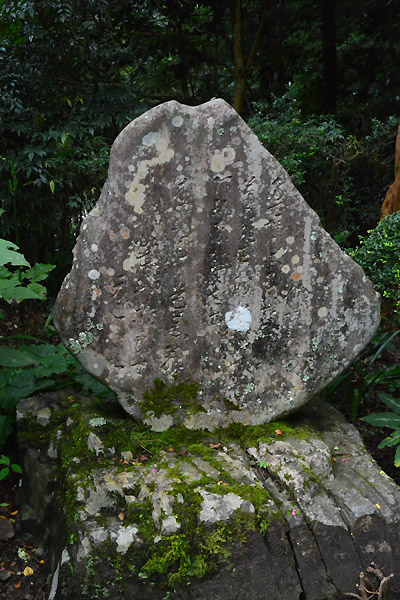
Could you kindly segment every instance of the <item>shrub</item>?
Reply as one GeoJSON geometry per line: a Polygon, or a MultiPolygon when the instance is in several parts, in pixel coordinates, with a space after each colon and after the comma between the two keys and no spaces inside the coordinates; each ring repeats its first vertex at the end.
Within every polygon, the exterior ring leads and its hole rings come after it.
{"type": "Polygon", "coordinates": [[[275,97],[270,104],[259,103],[254,106],[255,111],[248,123],[265,147],[278,159],[288,172],[296,186],[310,205],[320,216],[324,226],[339,244],[350,246],[357,245],[359,231],[364,234],[368,229],[374,226],[379,217],[380,207],[393,176],[393,147],[399,121],[398,117],[390,116],[384,122],[374,119],[366,125],[361,137],[346,129],[336,116],[328,115],[305,115],[295,97],[294,86],[290,86],[282,97],[275,97]]]}
{"type": "Polygon", "coordinates": [[[368,232],[368,237],[362,238],[360,247],[348,252],[350,256],[359,264],[361,265],[365,272],[388,305],[400,316],[400,211],[386,217],[378,224],[376,228],[368,232]]]}

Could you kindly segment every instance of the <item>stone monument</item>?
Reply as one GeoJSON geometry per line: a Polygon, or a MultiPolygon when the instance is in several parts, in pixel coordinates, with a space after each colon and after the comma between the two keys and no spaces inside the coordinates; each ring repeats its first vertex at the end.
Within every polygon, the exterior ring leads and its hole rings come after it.
{"type": "Polygon", "coordinates": [[[336,244],[322,228],[318,217],[307,205],[280,164],[267,151],[237,113],[224,100],[214,100],[194,108],[171,101],[156,107],[126,126],[112,147],[108,176],[99,201],[84,220],[74,252],[73,266],[62,287],[55,306],[54,321],[67,347],[91,374],[114,390],[126,411],[159,432],[179,422],[191,429],[214,429],[234,422],[255,425],[292,413],[335,378],[357,355],[374,334],[380,320],[378,295],[361,269],[336,244]]]}
{"type": "Polygon", "coordinates": [[[153,109],[126,127],[112,147],[108,178],[97,205],[84,220],[74,252],[73,266],[56,301],[54,320],[68,348],[92,374],[116,392],[119,401],[103,401],[75,395],[71,406],[66,393],[48,393],[21,401],[17,410],[20,446],[26,475],[20,519],[23,524],[35,524],[48,540],[53,571],[49,600],[71,600],[75,598],[162,600],[240,600],[341,600],[346,592],[354,595],[360,576],[373,560],[395,587],[399,587],[400,490],[369,457],[355,428],[330,406],[318,401],[317,394],[358,355],[375,331],[379,321],[379,298],[361,269],[330,238],[282,168],[228,104],[217,99],[196,108],[169,102],[153,109]]]}

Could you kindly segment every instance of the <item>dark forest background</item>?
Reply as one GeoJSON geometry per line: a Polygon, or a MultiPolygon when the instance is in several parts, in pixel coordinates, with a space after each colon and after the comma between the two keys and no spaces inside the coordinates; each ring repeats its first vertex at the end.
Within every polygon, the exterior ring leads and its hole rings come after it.
{"type": "Polygon", "coordinates": [[[41,262],[57,264],[49,290],[54,294],[72,259],[71,251],[81,220],[96,201],[106,177],[110,146],[119,132],[130,121],[154,105],[172,99],[192,106],[220,96],[232,104],[260,137],[265,146],[282,162],[309,204],[318,212],[326,229],[344,248],[357,245],[359,237],[378,224],[384,194],[393,180],[394,143],[400,118],[400,4],[394,0],[209,0],[0,0],[0,205],[4,210],[0,225],[0,237],[16,243],[31,264],[41,262]]]}

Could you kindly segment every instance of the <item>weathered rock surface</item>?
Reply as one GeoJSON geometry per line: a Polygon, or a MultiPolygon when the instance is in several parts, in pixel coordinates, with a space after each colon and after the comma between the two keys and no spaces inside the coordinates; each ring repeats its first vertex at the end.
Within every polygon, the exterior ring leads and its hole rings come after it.
{"type": "Polygon", "coordinates": [[[256,425],[293,412],[327,384],[353,360],[374,333],[379,321],[379,299],[360,267],[344,254],[320,225],[319,219],[304,201],[279,163],[268,153],[234,110],[221,99],[194,108],[172,101],[156,107],[131,123],[118,137],[112,147],[108,177],[97,205],[84,220],[74,252],[74,263],[58,297],[53,318],[66,344],[89,372],[116,391],[125,410],[161,431],[179,421],[189,428],[213,429],[234,422],[256,425]],[[158,379],[169,385],[192,380],[199,385],[199,397],[152,406],[143,395],[158,379]]]}
{"type": "Polygon", "coordinates": [[[400,588],[400,489],[368,456],[357,431],[337,411],[325,404],[313,401],[293,417],[275,424],[252,427],[236,426],[210,434],[178,428],[157,435],[140,423],[136,428],[126,428],[126,417],[116,403],[104,404],[80,397],[72,407],[63,394],[46,393],[19,403],[17,411],[19,436],[25,474],[20,515],[22,525],[36,526],[50,544],[54,575],[49,600],[68,600],[76,598],[163,600],[170,597],[179,600],[240,600],[244,595],[252,600],[340,600],[346,592],[356,592],[359,575],[373,560],[386,574],[395,573],[393,589],[400,588]],[[91,448],[92,433],[102,444],[91,448]],[[46,425],[43,420],[44,411],[51,416],[46,425]]]}

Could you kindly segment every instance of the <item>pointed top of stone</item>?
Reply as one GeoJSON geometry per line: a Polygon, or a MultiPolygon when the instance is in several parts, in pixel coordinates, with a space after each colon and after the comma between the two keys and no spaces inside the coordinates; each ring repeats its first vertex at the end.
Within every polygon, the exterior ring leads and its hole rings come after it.
{"type": "Polygon", "coordinates": [[[54,319],[64,341],[89,372],[116,391],[125,409],[159,431],[181,421],[188,427],[213,429],[234,422],[258,424],[295,411],[323,388],[357,356],[376,330],[379,322],[379,298],[363,271],[332,240],[294,186],[287,174],[233,109],[224,100],[214,100],[194,108],[171,101],[156,107],[126,126],[112,147],[109,171],[99,202],[84,220],[74,252],[74,262],[57,299],[54,319]]]}

